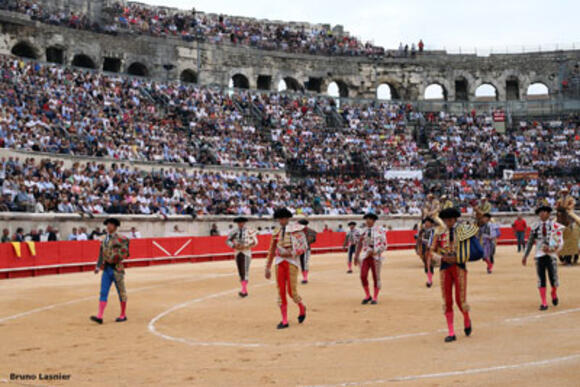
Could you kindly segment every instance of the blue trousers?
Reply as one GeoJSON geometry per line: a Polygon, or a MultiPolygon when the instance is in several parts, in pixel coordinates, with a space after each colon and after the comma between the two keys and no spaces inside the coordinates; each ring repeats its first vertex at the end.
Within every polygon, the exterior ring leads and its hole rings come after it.
{"type": "Polygon", "coordinates": [[[356,251],[356,245],[351,245],[348,250],[348,262],[351,263],[352,263],[354,255],[356,251]]]}
{"type": "Polygon", "coordinates": [[[517,241],[517,246],[518,252],[525,249],[525,232],[520,231],[516,231],[518,232],[515,232],[517,241]]]}
{"type": "Polygon", "coordinates": [[[107,301],[111,285],[114,283],[119,297],[120,301],[126,301],[126,293],[123,278],[123,274],[115,273],[113,266],[109,265],[105,265],[102,273],[101,282],[100,297],[99,301],[107,301]]]}

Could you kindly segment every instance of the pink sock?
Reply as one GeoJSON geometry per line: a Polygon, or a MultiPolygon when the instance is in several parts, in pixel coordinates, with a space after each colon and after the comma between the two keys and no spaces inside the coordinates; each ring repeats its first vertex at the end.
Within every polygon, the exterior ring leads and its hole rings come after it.
{"type": "Polygon", "coordinates": [[[547,306],[546,292],[546,288],[544,287],[540,287],[539,290],[543,306],[547,306]]]}
{"type": "Polygon", "coordinates": [[[463,312],[464,320],[464,327],[467,328],[471,327],[471,322],[469,314],[469,312],[463,312]]]}
{"type": "Polygon", "coordinates": [[[105,307],[106,309],[107,301],[100,301],[99,304],[98,313],[97,317],[101,319],[103,318],[105,307]]]}
{"type": "Polygon", "coordinates": [[[428,282],[431,283],[432,283],[432,281],[433,273],[429,271],[428,271],[427,275],[428,279],[428,282]]]}
{"type": "Polygon", "coordinates": [[[447,322],[449,334],[449,336],[453,336],[455,335],[454,328],[454,317],[453,312],[447,312],[445,314],[447,322]]]}
{"type": "Polygon", "coordinates": [[[352,264],[350,261],[348,264],[348,269],[351,270],[352,270],[352,264]]]}
{"type": "Polygon", "coordinates": [[[282,323],[284,324],[288,324],[287,306],[288,305],[282,305],[280,306],[282,317],[282,323]]]}
{"type": "Polygon", "coordinates": [[[126,310],[127,302],[125,301],[121,301],[120,306],[121,304],[121,315],[118,317],[122,318],[125,318],[126,316],[126,310]]]}
{"type": "Polygon", "coordinates": [[[241,280],[242,292],[242,293],[247,294],[247,287],[248,281],[244,281],[246,280],[242,281],[241,280]]]}
{"type": "Polygon", "coordinates": [[[365,286],[363,287],[365,292],[366,296],[367,299],[371,297],[370,295],[370,291],[368,286],[365,286]]]}
{"type": "Polygon", "coordinates": [[[376,301],[377,301],[380,290],[379,288],[375,287],[374,289],[374,293],[373,300],[376,301]]]}
{"type": "Polygon", "coordinates": [[[555,287],[554,286],[551,290],[551,296],[553,300],[557,298],[557,288],[555,287]]]}
{"type": "Polygon", "coordinates": [[[309,271],[305,270],[303,273],[303,279],[307,281],[308,281],[308,275],[309,271]]]}
{"type": "Polygon", "coordinates": [[[301,316],[305,315],[306,309],[305,305],[303,303],[299,303],[298,305],[299,309],[299,315],[301,316]]]}

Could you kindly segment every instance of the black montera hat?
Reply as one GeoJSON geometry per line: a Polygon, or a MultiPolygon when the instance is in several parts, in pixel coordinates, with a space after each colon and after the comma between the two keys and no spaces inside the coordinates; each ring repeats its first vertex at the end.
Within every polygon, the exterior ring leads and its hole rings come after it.
{"type": "Polygon", "coordinates": [[[105,226],[110,223],[111,224],[116,225],[114,226],[119,227],[121,223],[119,219],[115,218],[107,218],[103,223],[105,226]]]}
{"type": "Polygon", "coordinates": [[[291,218],[293,217],[293,214],[286,208],[278,208],[280,209],[276,209],[274,213],[274,219],[291,218]]]}
{"type": "Polygon", "coordinates": [[[439,212],[439,218],[444,219],[448,219],[457,218],[461,217],[461,212],[455,208],[447,208],[439,212]]]}
{"type": "Polygon", "coordinates": [[[424,218],[422,222],[423,224],[427,222],[435,223],[434,219],[431,217],[428,217],[424,218]]]}
{"type": "Polygon", "coordinates": [[[544,211],[548,211],[546,212],[550,213],[552,212],[552,208],[550,206],[544,205],[536,209],[535,213],[536,213],[537,216],[540,212],[544,211]]]}

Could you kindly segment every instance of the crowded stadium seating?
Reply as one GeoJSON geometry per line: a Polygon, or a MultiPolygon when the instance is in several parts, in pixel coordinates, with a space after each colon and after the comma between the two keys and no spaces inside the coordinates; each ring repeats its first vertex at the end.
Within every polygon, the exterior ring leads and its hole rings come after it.
{"type": "Polygon", "coordinates": [[[47,10],[40,3],[30,0],[0,1],[0,7],[12,11],[28,15],[31,19],[50,24],[104,33],[115,34],[124,33],[149,35],[159,37],[176,37],[187,41],[202,40],[217,44],[227,44],[247,46],[260,49],[321,55],[370,56],[383,55],[385,50],[368,42],[364,43],[358,39],[341,32],[333,31],[328,25],[312,25],[301,23],[286,23],[223,15],[207,14],[195,10],[183,11],[134,3],[123,4],[119,2],[107,9],[109,18],[101,23],[90,22],[86,15],[65,12],[47,10]]]}
{"type": "Polygon", "coordinates": [[[119,162],[108,166],[99,162],[80,162],[71,167],[53,160],[36,161],[25,157],[2,159],[0,163],[1,211],[81,213],[178,214],[245,214],[268,215],[278,206],[285,205],[300,214],[358,214],[373,209],[385,214],[418,213],[426,192],[449,193],[457,205],[467,210],[472,200],[487,194],[497,210],[510,211],[530,209],[545,198],[553,198],[559,187],[569,184],[577,197],[580,143],[577,116],[543,122],[533,120],[519,123],[506,133],[496,133],[488,113],[471,111],[459,116],[442,112],[426,113],[415,111],[412,105],[351,100],[341,104],[324,96],[230,90],[102,73],[41,63],[2,56],[0,60],[0,99],[3,108],[0,119],[0,147],[28,152],[81,157],[90,156],[119,162]],[[534,170],[539,175],[531,180],[504,180],[503,173],[510,158],[512,168],[534,170]],[[392,179],[384,173],[391,170],[425,171],[424,179],[392,179]],[[407,126],[410,121],[423,123],[430,128],[422,143],[407,126]],[[154,162],[157,170],[148,171],[123,165],[124,161],[154,162]],[[201,172],[189,170],[187,166],[219,165],[224,169],[201,172]],[[263,174],[253,175],[227,170],[236,167],[263,170],[263,174]],[[287,171],[286,177],[267,173],[271,169],[287,171]]]}

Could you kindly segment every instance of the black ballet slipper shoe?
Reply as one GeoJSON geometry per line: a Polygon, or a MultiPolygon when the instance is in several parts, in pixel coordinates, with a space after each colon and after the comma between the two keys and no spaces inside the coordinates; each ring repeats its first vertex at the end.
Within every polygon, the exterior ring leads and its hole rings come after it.
{"type": "Polygon", "coordinates": [[[447,343],[453,342],[457,340],[455,335],[451,336],[448,336],[443,340],[447,343]]]}
{"type": "Polygon", "coordinates": [[[378,303],[378,301],[377,300],[373,300],[369,303],[372,305],[377,305],[378,303]]]}
{"type": "Polygon", "coordinates": [[[277,328],[278,330],[285,329],[289,327],[289,324],[283,324],[281,321],[277,326],[277,328]]]}
{"type": "Polygon", "coordinates": [[[361,304],[365,305],[371,302],[372,300],[372,298],[370,297],[363,299],[361,303],[361,304]]]}
{"type": "Polygon", "coordinates": [[[471,326],[465,328],[464,331],[466,336],[469,337],[471,335],[472,331],[472,325],[469,325],[471,326]]]}
{"type": "Polygon", "coordinates": [[[124,317],[118,317],[115,321],[119,323],[121,322],[125,322],[127,321],[127,317],[126,316],[124,317]]]}
{"type": "Polygon", "coordinates": [[[101,318],[99,318],[95,316],[92,316],[91,315],[90,320],[99,324],[103,324],[103,319],[101,318]]]}
{"type": "Polygon", "coordinates": [[[559,304],[559,300],[557,296],[556,298],[553,298],[552,301],[553,305],[556,306],[559,304]]]}
{"type": "Polygon", "coordinates": [[[546,305],[540,305],[539,309],[540,311],[544,311],[548,310],[548,306],[546,305]]]}

